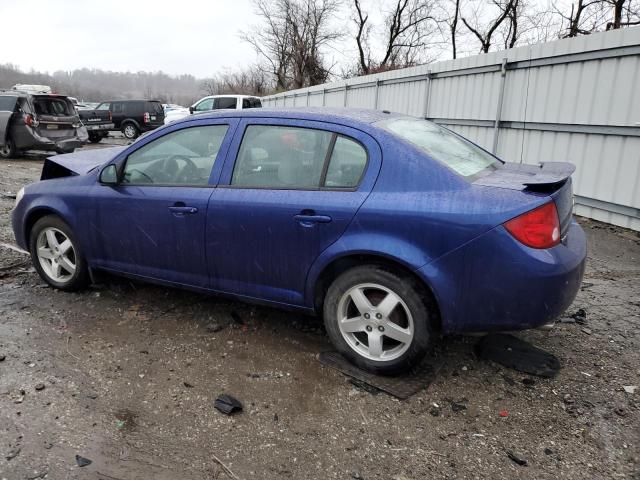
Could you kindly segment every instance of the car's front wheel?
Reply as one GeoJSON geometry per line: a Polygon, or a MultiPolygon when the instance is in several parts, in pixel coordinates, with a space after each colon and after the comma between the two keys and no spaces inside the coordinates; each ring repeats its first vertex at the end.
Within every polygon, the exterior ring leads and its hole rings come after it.
{"type": "Polygon", "coordinates": [[[325,325],[331,341],[341,354],[363,369],[380,374],[394,374],[409,370],[419,364],[428,350],[432,341],[431,318],[437,312],[412,279],[375,265],[368,265],[350,269],[343,273],[331,284],[325,297],[323,311],[325,325]]]}
{"type": "Polygon", "coordinates": [[[30,234],[30,252],[35,269],[43,280],[53,287],[63,290],[72,291],[80,289],[86,286],[89,278],[87,264],[71,229],[66,223],[57,216],[49,215],[38,220],[33,227],[30,234]]]}
{"type": "Polygon", "coordinates": [[[123,126],[122,130],[123,134],[126,138],[130,140],[135,139],[139,135],[139,131],[137,127],[133,124],[132,123],[128,123],[123,126]]]}

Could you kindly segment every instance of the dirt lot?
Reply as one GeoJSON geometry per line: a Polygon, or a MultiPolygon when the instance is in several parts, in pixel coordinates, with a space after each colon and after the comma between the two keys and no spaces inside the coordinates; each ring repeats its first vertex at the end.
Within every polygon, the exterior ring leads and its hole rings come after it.
{"type": "MultiPolygon", "coordinates": [[[[317,319],[190,293],[109,278],[104,284],[74,295],[47,288],[29,266],[0,271],[0,479],[228,479],[310,479],[537,478],[640,478],[640,389],[628,394],[622,387],[640,384],[640,237],[635,233],[584,220],[590,248],[585,284],[569,314],[585,309],[586,325],[567,318],[550,332],[526,332],[520,336],[560,357],[563,367],[556,379],[536,379],[532,386],[521,383],[528,376],[474,359],[473,346],[477,338],[447,338],[442,349],[445,365],[435,383],[405,402],[356,388],[342,375],[317,363],[316,354],[331,347],[317,319]],[[246,411],[230,418],[212,408],[215,397],[225,391],[243,401],[246,411]],[[93,463],[79,469],[75,455],[91,459],[93,463]],[[523,467],[508,457],[507,450],[528,462],[523,467]],[[452,410],[452,402],[462,402],[467,409],[452,410]],[[218,460],[234,473],[227,474],[218,460]]],[[[34,155],[0,163],[0,194],[16,191],[24,184],[39,178],[43,156],[34,155]]],[[[14,200],[2,196],[0,200],[0,242],[13,243],[9,214],[14,200]]],[[[0,268],[27,259],[21,254],[0,246],[0,268]]]]}

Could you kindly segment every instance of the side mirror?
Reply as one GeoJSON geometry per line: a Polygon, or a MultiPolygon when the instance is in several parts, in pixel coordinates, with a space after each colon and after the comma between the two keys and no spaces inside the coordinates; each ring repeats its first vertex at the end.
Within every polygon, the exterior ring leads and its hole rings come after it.
{"type": "Polygon", "coordinates": [[[190,106],[189,109],[190,114],[193,114],[194,112],[194,107],[192,106],[190,106]]]}
{"type": "Polygon", "coordinates": [[[117,169],[115,164],[109,164],[101,171],[99,179],[102,184],[109,185],[118,185],[118,176],[117,169]]]}

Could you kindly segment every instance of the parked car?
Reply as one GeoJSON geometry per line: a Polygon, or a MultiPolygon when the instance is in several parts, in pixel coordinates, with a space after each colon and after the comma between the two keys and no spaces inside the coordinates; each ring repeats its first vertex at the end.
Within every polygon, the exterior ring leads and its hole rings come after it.
{"type": "Polygon", "coordinates": [[[241,109],[258,108],[262,107],[261,101],[259,97],[243,95],[215,95],[205,97],[199,100],[187,109],[183,108],[177,108],[165,114],[165,124],[178,120],[192,114],[206,112],[213,110],[234,109],[240,110],[241,109]]]}
{"type": "Polygon", "coordinates": [[[135,139],[142,133],[150,131],[164,124],[164,110],[160,101],[153,100],[115,100],[100,103],[96,108],[97,111],[104,110],[110,111],[114,125],[113,130],[122,132],[127,139],[135,139]]]}
{"type": "Polygon", "coordinates": [[[79,108],[76,106],[80,119],[85,126],[88,132],[88,138],[91,143],[97,143],[109,135],[109,131],[114,130],[115,126],[112,120],[112,115],[110,110],[101,110],[85,108],[79,108]]]}
{"type": "Polygon", "coordinates": [[[59,153],[68,153],[81,146],[88,141],[87,130],[82,124],[72,103],[66,96],[50,94],[34,94],[26,91],[12,90],[0,90],[0,158],[11,158],[21,151],[34,149],[55,151],[59,153]]]}
{"type": "Polygon", "coordinates": [[[27,186],[18,194],[12,220],[17,244],[30,251],[36,270],[49,285],[64,290],[78,290],[89,282],[89,270],[102,270],[151,282],[234,296],[240,299],[322,315],[334,347],[359,366],[380,373],[395,373],[416,366],[438,334],[529,329],[551,322],[571,304],[582,282],[586,253],[585,234],[572,217],[572,164],[563,163],[521,164],[503,162],[462,137],[426,120],[374,110],[290,109],[226,111],[200,115],[172,123],[123,148],[95,150],[47,159],[41,181],[27,186]]]}

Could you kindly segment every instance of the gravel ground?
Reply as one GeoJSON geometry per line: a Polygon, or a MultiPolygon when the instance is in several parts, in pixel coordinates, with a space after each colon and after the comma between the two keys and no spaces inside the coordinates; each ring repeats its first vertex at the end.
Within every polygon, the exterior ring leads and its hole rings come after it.
{"type": "MultiPolygon", "coordinates": [[[[47,288],[29,266],[0,269],[0,479],[252,479],[314,479],[533,478],[537,479],[640,478],[640,388],[629,394],[622,386],[640,385],[640,236],[632,232],[584,220],[590,251],[584,285],[568,315],[584,308],[587,322],[581,325],[568,316],[551,331],[522,332],[519,336],[560,357],[563,368],[555,379],[522,380],[532,378],[473,357],[474,337],[448,338],[443,343],[444,367],[433,385],[405,401],[355,388],[344,376],[317,363],[316,353],[331,348],[318,319],[196,294],[110,278],[84,292],[69,294],[47,288]],[[244,413],[225,417],[213,408],[214,399],[225,391],[244,402],[244,413]],[[93,460],[90,465],[78,468],[75,455],[93,460]],[[508,454],[527,462],[519,465],[508,454]]],[[[0,163],[0,194],[15,193],[22,185],[38,179],[44,155],[33,155],[0,163]]],[[[0,195],[0,243],[14,243],[9,221],[13,200],[0,195]]],[[[1,246],[0,268],[22,262],[26,256],[1,246]]]]}

